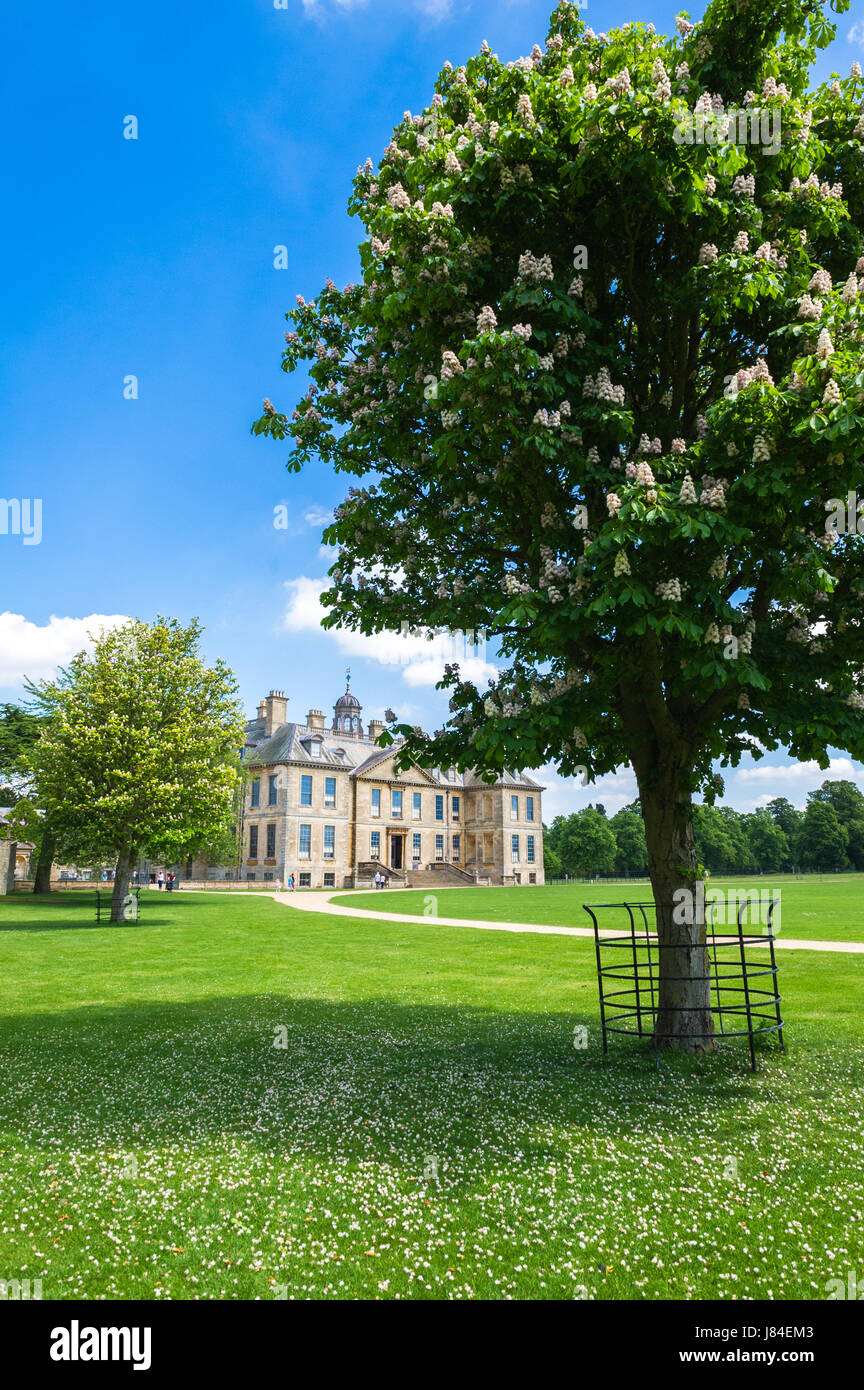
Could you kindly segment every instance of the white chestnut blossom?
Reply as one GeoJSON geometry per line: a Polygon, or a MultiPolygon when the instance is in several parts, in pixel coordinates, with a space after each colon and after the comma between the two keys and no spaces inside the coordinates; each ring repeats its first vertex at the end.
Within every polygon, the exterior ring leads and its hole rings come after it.
{"type": "Polygon", "coordinates": [[[770,461],[771,455],[771,451],[767,440],[761,433],[755,437],[752,459],[752,463],[756,463],[770,461]]]}
{"type": "Polygon", "coordinates": [[[614,565],[614,575],[618,577],[631,574],[631,569],[626,550],[620,549],[617,553],[614,565]]]}
{"type": "Polygon", "coordinates": [[[545,255],[538,259],[529,250],[519,257],[518,273],[520,278],[530,282],[539,283],[543,281],[551,281],[554,277],[553,269],[550,257],[545,255]]]}
{"type": "Polygon", "coordinates": [[[478,315],[476,325],[478,333],[482,333],[494,331],[497,326],[497,319],[492,307],[487,305],[482,307],[478,315]]]}
{"type": "Polygon", "coordinates": [[[702,482],[702,491],[699,498],[700,504],[713,508],[724,508],[726,504],[725,491],[725,481],[716,479],[709,475],[703,475],[702,482]]]}
{"type": "Polygon", "coordinates": [[[839,404],[841,400],[841,393],[838,383],[832,377],[827,384],[822,399],[822,403],[827,406],[839,404]]]}
{"type": "Polygon", "coordinates": [[[812,276],[808,288],[815,291],[820,295],[826,295],[830,293],[832,289],[832,281],[830,276],[823,268],[818,267],[812,276]]]}
{"type": "Polygon", "coordinates": [[[524,124],[532,126],[536,123],[531,103],[530,96],[526,93],[522,93],[517,100],[517,114],[524,124]]]}
{"type": "Polygon", "coordinates": [[[598,371],[596,378],[587,376],[583,385],[583,396],[593,399],[597,399],[623,406],[625,402],[625,393],[623,385],[613,385],[607,367],[603,366],[598,371]]]}
{"type": "Polygon", "coordinates": [[[388,191],[387,197],[391,206],[398,211],[404,210],[411,207],[411,199],[401,184],[396,182],[388,191]]]}
{"type": "Polygon", "coordinates": [[[717,260],[718,254],[718,249],[716,245],[712,243],[704,243],[700,248],[699,252],[698,263],[701,265],[707,265],[712,263],[717,260]]]}
{"type": "Polygon", "coordinates": [[[814,320],[821,317],[823,306],[822,302],[819,298],[813,299],[809,293],[804,295],[799,302],[798,317],[808,320],[814,320]]]}
{"type": "Polygon", "coordinates": [[[672,602],[680,602],[682,599],[682,590],[679,578],[673,578],[669,580],[660,582],[656,585],[655,593],[660,597],[672,602]]]}
{"type": "Polygon", "coordinates": [[[697,501],[697,496],[691,475],[687,473],[683,480],[679,495],[679,501],[685,505],[694,505],[697,501]]]}

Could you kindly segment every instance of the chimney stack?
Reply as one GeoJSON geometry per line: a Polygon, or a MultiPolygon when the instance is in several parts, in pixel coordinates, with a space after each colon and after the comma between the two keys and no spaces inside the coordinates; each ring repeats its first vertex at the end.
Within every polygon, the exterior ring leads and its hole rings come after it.
{"type": "Polygon", "coordinates": [[[377,719],[373,719],[369,721],[368,730],[368,734],[370,741],[375,742],[380,734],[385,728],[384,722],[377,719]]]}
{"type": "Polygon", "coordinates": [[[263,711],[265,722],[265,736],[269,738],[282,725],[287,721],[287,697],[283,691],[272,690],[263,702],[259,712],[263,711]]]}
{"type": "Polygon", "coordinates": [[[317,709],[310,709],[307,715],[306,725],[308,729],[317,732],[324,732],[325,728],[325,718],[323,712],[317,709]]]}

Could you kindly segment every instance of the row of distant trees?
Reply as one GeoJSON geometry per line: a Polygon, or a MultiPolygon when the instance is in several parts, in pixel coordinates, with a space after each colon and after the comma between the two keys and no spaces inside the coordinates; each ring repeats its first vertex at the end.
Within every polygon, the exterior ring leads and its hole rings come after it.
{"type": "MultiPolygon", "coordinates": [[[[698,805],[693,809],[697,859],[713,873],[785,872],[803,870],[864,869],[864,795],[852,781],[826,781],[809,795],[803,812],[782,796],[774,799],[766,807],[742,814],[728,806],[698,805]]],[[[644,826],[638,800],[634,801],[610,818],[600,802],[568,816],[558,816],[544,831],[544,865],[547,879],[564,876],[591,877],[600,875],[645,876],[648,868],[644,826]]]]}

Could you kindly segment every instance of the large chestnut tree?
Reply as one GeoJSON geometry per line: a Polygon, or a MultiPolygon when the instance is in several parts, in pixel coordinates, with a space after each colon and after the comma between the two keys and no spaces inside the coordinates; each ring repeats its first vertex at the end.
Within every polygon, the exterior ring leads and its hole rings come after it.
{"type": "Polygon", "coordinates": [[[362,282],[339,290],[330,280],[312,303],[298,296],[282,361],[286,372],[306,364],[310,385],[291,414],[268,402],[253,431],[291,441],[290,470],[317,456],[356,479],[325,536],[339,547],[325,622],[372,633],[407,623],[486,632],[500,644],[501,677],[482,691],[448,667],[451,719],[433,738],[397,724],[402,760],[497,772],[554,762],[565,777],[584,767],[592,779],[629,761],[638,781],[662,953],[657,1032],[695,1050],[712,1044],[703,921],[679,922],[673,894],[698,880],[691,803],[718,790],[716,767],[777,746],[825,766],[832,746],[864,757],[864,548],[853,505],[837,509],[863,481],[864,93],[860,69],[810,90],[809,69],[835,33],[820,0],[714,0],[698,26],[681,16],[670,38],[641,23],[596,35],[567,2],[553,13],[545,48],[505,64],[487,47],[456,69],[445,65],[428,108],[404,115],[379,163],[358,170],[349,209],[363,222],[362,282]]]}

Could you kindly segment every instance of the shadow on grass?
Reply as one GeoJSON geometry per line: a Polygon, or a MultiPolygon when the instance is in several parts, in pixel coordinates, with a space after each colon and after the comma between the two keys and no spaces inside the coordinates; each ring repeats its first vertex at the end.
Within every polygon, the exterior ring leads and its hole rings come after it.
{"type": "MultiPolygon", "coordinates": [[[[153,900],[141,899],[139,921],[120,924],[110,924],[110,892],[103,891],[101,922],[97,922],[97,905],[95,892],[77,892],[68,896],[61,893],[47,895],[15,894],[7,898],[0,898],[0,932],[15,932],[34,933],[50,931],[77,930],[115,926],[117,930],[169,925],[171,919],[153,914],[153,908],[159,911],[165,899],[153,900]],[[34,911],[51,913],[52,921],[34,916],[34,911]]],[[[181,906],[180,898],[172,896],[171,909],[181,906]]],[[[183,905],[201,907],[200,902],[188,902],[183,905]]]]}
{"type": "MultiPolygon", "coordinates": [[[[470,1007],[414,1004],[385,999],[348,1002],[270,995],[181,1003],[82,1008],[62,1014],[33,1016],[0,1022],[0,1064],[4,1077],[0,1121],[4,1142],[40,1148],[137,1147],[223,1143],[228,1137],[265,1152],[307,1151],[387,1163],[402,1146],[456,1144],[479,1155],[491,1144],[495,1162],[555,1154],[572,1145],[574,1129],[607,1135],[644,1125],[671,1138],[685,1115],[717,1107],[736,1114],[754,1095],[746,1048],[733,1045],[708,1058],[664,1057],[657,1071],[650,1052],[626,1045],[604,1060],[596,1014],[506,1012],[470,1007]],[[577,1023],[589,1026],[588,1050],[574,1050],[573,1035],[577,1023]]],[[[783,1062],[765,1057],[782,1082],[783,1062]]]]}

